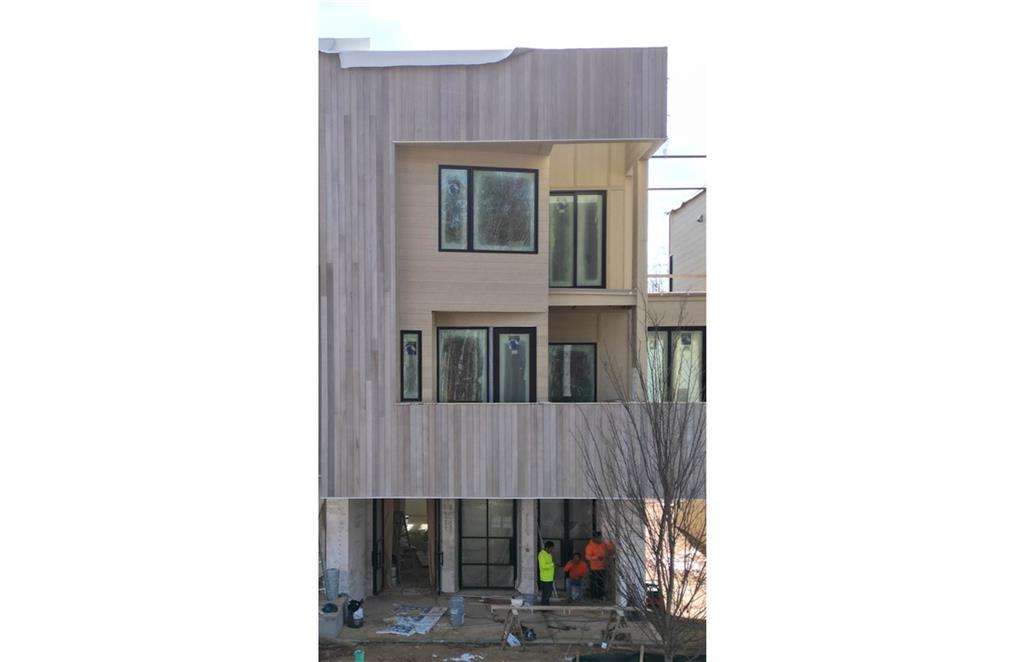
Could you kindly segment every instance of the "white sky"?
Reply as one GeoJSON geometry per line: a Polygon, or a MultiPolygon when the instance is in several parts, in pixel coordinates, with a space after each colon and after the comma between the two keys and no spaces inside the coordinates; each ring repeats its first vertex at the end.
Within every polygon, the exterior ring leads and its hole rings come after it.
{"type": "MultiPolygon", "coordinates": [[[[319,0],[319,37],[370,37],[372,50],[437,50],[496,49],[520,47],[557,48],[668,46],[668,140],[658,153],[679,154],[706,154],[705,71],[702,11],[692,2],[659,2],[635,3],[626,11],[614,14],[598,9],[593,3],[561,2],[517,2],[511,10],[503,11],[495,4],[459,0],[440,3],[416,2],[344,2],[337,0],[319,0]]],[[[649,273],[667,273],[668,212],[695,193],[672,191],[649,193],[649,273]]],[[[656,159],[651,161],[650,186],[705,186],[705,159],[656,159]]]]}

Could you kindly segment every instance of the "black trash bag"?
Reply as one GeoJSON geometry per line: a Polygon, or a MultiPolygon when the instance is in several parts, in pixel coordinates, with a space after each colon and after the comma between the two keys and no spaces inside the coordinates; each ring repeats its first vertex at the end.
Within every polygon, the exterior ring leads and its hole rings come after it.
{"type": "Polygon", "coordinates": [[[322,608],[322,612],[327,613],[333,613],[339,610],[338,606],[332,602],[326,602],[322,608]]]}

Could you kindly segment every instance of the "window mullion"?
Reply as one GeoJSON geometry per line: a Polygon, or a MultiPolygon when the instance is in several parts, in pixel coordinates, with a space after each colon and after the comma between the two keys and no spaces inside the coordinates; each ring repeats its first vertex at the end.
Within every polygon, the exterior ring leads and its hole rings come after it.
{"type": "Polygon", "coordinates": [[[475,171],[471,168],[467,168],[467,232],[467,251],[474,252],[474,237],[473,233],[474,217],[474,180],[473,175],[475,171]]]}

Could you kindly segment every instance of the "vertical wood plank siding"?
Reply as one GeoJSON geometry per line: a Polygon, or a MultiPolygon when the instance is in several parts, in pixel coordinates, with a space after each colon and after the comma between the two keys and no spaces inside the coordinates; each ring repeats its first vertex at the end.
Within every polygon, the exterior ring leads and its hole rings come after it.
{"type": "Polygon", "coordinates": [[[570,432],[579,421],[575,406],[547,404],[398,404],[398,330],[396,322],[395,147],[396,142],[658,140],[666,137],[666,49],[519,50],[504,61],[487,65],[341,69],[337,55],[319,54],[320,191],[320,493],[326,497],[588,497],[580,472],[564,462],[575,454],[570,432]]]}

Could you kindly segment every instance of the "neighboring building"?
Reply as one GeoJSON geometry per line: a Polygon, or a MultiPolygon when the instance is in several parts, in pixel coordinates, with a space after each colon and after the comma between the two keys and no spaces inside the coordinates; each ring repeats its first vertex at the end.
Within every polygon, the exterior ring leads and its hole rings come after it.
{"type": "MultiPolygon", "coordinates": [[[[538,540],[555,539],[557,561],[583,546],[601,516],[580,468],[573,430],[618,399],[612,374],[628,375],[646,336],[647,159],[666,139],[666,48],[428,52],[346,51],[345,44],[329,43],[320,56],[320,245],[321,357],[320,494],[325,500],[326,566],[340,568],[342,589],[359,598],[399,581],[449,592],[471,587],[535,592],[538,540]]],[[[688,309],[688,327],[703,338],[703,303],[688,309]]],[[[702,388],[689,388],[690,398],[702,397],[702,388]]]]}
{"type": "Polygon", "coordinates": [[[706,292],[706,190],[701,192],[670,212],[669,227],[670,236],[669,247],[669,273],[674,277],[670,279],[669,292],[706,292]]]}

